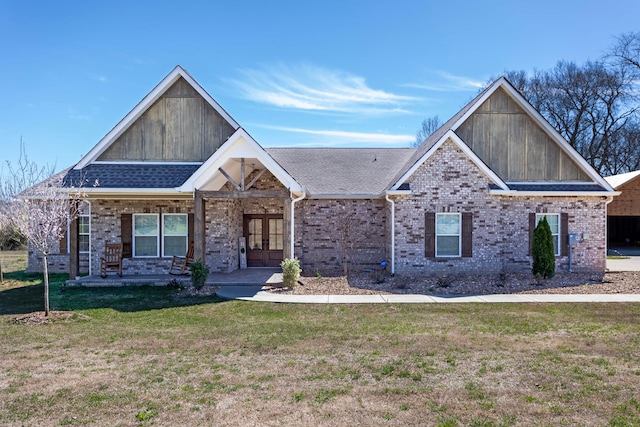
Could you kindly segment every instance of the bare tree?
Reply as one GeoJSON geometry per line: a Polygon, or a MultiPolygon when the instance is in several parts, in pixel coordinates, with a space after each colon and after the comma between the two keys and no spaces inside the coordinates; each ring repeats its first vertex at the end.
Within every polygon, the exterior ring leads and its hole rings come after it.
{"type": "Polygon", "coordinates": [[[416,140],[411,145],[411,147],[417,147],[421,145],[429,136],[439,128],[442,124],[438,116],[434,115],[423,120],[421,126],[418,130],[416,134],[416,140]]]}
{"type": "MultiPolygon", "coordinates": [[[[23,246],[26,242],[26,238],[15,225],[9,216],[13,206],[13,201],[18,194],[35,184],[52,175],[54,170],[54,166],[45,165],[41,166],[29,161],[26,153],[24,141],[21,136],[20,141],[18,162],[15,166],[11,162],[7,161],[5,167],[0,168],[0,249],[14,248],[23,246]]],[[[0,261],[0,281],[3,280],[1,259],[0,261]]]]}
{"type": "Polygon", "coordinates": [[[367,238],[367,229],[363,225],[359,216],[353,206],[350,206],[351,202],[346,201],[340,204],[340,211],[335,218],[335,223],[338,240],[341,252],[341,258],[343,269],[343,273],[346,277],[349,272],[349,266],[353,261],[355,248],[360,247],[362,243],[366,242],[367,238]]]}
{"type": "Polygon", "coordinates": [[[79,200],[85,196],[81,188],[75,188],[64,182],[65,172],[54,175],[35,185],[31,185],[36,177],[41,177],[48,172],[47,168],[42,168],[29,161],[24,153],[24,146],[21,142],[21,157],[16,167],[8,163],[9,177],[3,184],[3,197],[6,197],[2,214],[4,218],[3,222],[8,222],[23,234],[31,246],[43,256],[44,295],[44,308],[45,316],[49,316],[49,290],[48,257],[55,249],[55,244],[66,234],[67,224],[79,215],[79,200]]]}
{"type": "Polygon", "coordinates": [[[636,78],[640,75],[640,32],[629,32],[622,34],[616,38],[616,42],[612,48],[610,53],[606,56],[607,60],[614,62],[623,67],[630,69],[636,78]]]}

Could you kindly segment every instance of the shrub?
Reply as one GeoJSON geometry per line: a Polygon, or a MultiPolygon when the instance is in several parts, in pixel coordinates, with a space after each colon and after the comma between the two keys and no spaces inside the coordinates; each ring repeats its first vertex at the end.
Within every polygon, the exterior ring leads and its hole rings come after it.
{"type": "Polygon", "coordinates": [[[539,278],[546,279],[552,278],[555,274],[555,253],[552,235],[550,227],[545,216],[539,222],[535,229],[533,234],[532,251],[533,264],[532,269],[534,275],[539,281],[539,278]]]}
{"type": "Polygon", "coordinates": [[[197,260],[190,264],[189,268],[191,275],[191,281],[194,287],[199,290],[203,288],[205,284],[209,271],[205,264],[201,260],[197,260]]]}
{"type": "Polygon", "coordinates": [[[296,285],[302,271],[300,267],[299,261],[296,257],[292,259],[286,259],[281,262],[281,266],[283,270],[283,282],[285,287],[292,288],[296,285]]]}

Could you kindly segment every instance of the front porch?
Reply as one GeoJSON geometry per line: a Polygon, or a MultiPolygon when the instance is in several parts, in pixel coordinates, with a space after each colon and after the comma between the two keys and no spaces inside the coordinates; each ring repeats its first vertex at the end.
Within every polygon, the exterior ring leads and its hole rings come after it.
{"type": "MultiPolygon", "coordinates": [[[[140,286],[144,285],[159,286],[165,286],[175,279],[186,286],[191,286],[190,277],[185,275],[180,276],[165,274],[143,274],[123,275],[121,278],[114,274],[111,274],[105,278],[98,276],[86,276],[71,280],[66,281],[66,286],[101,287],[140,286]]],[[[276,285],[282,283],[282,272],[281,268],[248,268],[236,270],[230,273],[210,273],[205,284],[211,286],[240,285],[276,285]]]]}

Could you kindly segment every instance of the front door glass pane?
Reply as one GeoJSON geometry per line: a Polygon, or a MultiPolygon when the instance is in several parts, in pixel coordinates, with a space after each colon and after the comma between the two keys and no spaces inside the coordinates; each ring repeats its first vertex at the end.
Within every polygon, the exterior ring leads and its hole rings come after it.
{"type": "Polygon", "coordinates": [[[249,232],[248,241],[248,245],[249,249],[256,250],[262,250],[262,219],[251,219],[248,224],[249,232]]]}
{"type": "Polygon", "coordinates": [[[284,239],[283,228],[283,219],[269,219],[269,250],[283,250],[284,239]]]}

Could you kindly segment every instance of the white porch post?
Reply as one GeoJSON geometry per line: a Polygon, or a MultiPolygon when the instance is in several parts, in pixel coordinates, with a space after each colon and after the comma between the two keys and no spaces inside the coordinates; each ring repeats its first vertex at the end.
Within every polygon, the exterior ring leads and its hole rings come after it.
{"type": "MultiPolygon", "coordinates": [[[[296,203],[302,200],[306,197],[306,192],[303,191],[301,196],[292,200],[291,202],[290,221],[290,257],[291,259],[295,258],[295,254],[294,250],[295,246],[294,234],[295,226],[295,203],[296,203]]],[[[294,193],[291,193],[292,198],[294,193]]]]}

